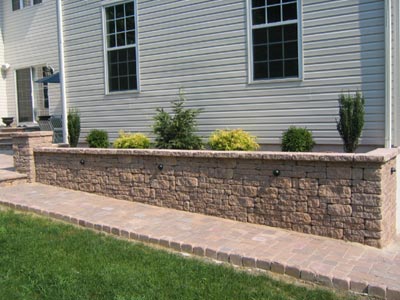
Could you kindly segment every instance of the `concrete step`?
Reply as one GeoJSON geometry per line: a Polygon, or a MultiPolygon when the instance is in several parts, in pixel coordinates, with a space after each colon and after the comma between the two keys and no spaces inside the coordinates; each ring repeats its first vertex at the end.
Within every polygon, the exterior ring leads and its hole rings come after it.
{"type": "Polygon", "coordinates": [[[13,170],[9,169],[0,169],[0,187],[1,187],[20,184],[27,183],[27,175],[18,173],[13,170]]]}
{"type": "Polygon", "coordinates": [[[0,151],[3,150],[12,150],[12,141],[8,141],[4,142],[5,141],[0,140],[0,151]]]}

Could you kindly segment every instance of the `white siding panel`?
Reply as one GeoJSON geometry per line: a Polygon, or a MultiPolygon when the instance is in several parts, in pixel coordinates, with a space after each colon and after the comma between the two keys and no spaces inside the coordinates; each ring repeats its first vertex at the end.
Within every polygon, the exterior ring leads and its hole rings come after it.
{"type": "MultiPolygon", "coordinates": [[[[16,103],[17,103],[15,91],[15,70],[40,65],[51,65],[58,72],[58,51],[56,11],[56,1],[52,0],[43,0],[43,3],[12,12],[11,1],[2,1],[3,25],[3,33],[5,48],[5,60],[12,66],[7,74],[7,94],[9,111],[9,115],[16,116],[16,103]]],[[[50,86],[50,114],[59,113],[59,106],[60,98],[58,85],[50,86]]]]}
{"type": "Polygon", "coordinates": [[[66,66],[68,102],[81,110],[82,118],[83,138],[91,128],[103,128],[108,130],[113,139],[119,130],[140,131],[150,134],[156,107],[168,107],[177,96],[179,88],[184,88],[188,106],[203,109],[199,117],[199,132],[205,137],[214,129],[240,127],[257,135],[262,143],[280,143],[280,134],[291,125],[305,126],[313,131],[317,143],[340,144],[340,139],[336,130],[336,122],[338,107],[338,94],[342,92],[362,90],[366,98],[366,124],[362,141],[363,145],[382,145],[384,133],[384,43],[383,0],[303,0],[303,29],[304,81],[258,83],[248,84],[246,2],[241,0],[216,1],[198,0],[189,1],[177,0],[165,0],[161,1],[139,0],[138,5],[141,93],[104,94],[104,60],[101,13],[102,1],[67,0],[64,5],[65,14],[66,66]]]}
{"type": "MultiPolygon", "coordinates": [[[[6,80],[4,75],[6,75],[5,71],[0,71],[2,74],[2,76],[0,76],[0,117],[6,117],[9,115],[8,112],[8,104],[6,90],[6,80]]],[[[4,53],[3,29],[3,3],[0,3],[0,68],[5,62],[6,64],[4,53]]]]}

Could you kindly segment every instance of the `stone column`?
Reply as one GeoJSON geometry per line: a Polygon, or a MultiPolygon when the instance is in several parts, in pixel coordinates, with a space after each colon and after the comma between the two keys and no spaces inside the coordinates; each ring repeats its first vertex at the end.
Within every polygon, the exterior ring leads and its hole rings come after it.
{"type": "Polygon", "coordinates": [[[28,176],[28,182],[34,182],[36,176],[35,172],[34,153],[34,147],[51,147],[52,143],[53,131],[37,131],[35,132],[28,132],[16,133],[12,135],[13,141],[14,162],[14,166],[17,172],[27,174],[28,176]]]}

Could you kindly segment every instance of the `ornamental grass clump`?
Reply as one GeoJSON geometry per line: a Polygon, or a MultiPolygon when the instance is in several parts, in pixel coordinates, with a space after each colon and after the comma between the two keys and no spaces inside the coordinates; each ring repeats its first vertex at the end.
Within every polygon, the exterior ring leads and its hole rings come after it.
{"type": "Polygon", "coordinates": [[[150,139],[145,135],[141,133],[133,133],[135,134],[127,133],[123,132],[125,131],[120,131],[119,133],[119,137],[114,141],[113,146],[114,148],[123,149],[146,149],[150,148],[150,139]]]}
{"type": "Polygon", "coordinates": [[[299,128],[292,125],[289,129],[282,134],[282,146],[281,144],[282,151],[289,152],[308,152],[312,151],[313,147],[314,147],[315,143],[313,139],[311,131],[305,128],[299,128]]]}
{"type": "Polygon", "coordinates": [[[110,143],[109,142],[108,133],[104,130],[103,130],[94,129],[90,131],[86,138],[87,143],[88,143],[90,148],[108,148],[110,143]]]}
{"type": "Polygon", "coordinates": [[[203,148],[203,144],[201,138],[195,134],[197,124],[196,119],[201,110],[199,109],[188,109],[184,108],[184,103],[186,100],[181,90],[179,93],[179,99],[172,102],[172,114],[170,114],[162,108],[157,108],[157,113],[154,119],[155,123],[153,126],[153,130],[156,136],[155,141],[155,147],[163,149],[181,149],[194,150],[203,148]]]}
{"type": "Polygon", "coordinates": [[[232,130],[217,130],[213,132],[209,139],[208,144],[212,150],[231,151],[255,151],[260,147],[256,141],[256,137],[251,135],[247,132],[240,129],[234,129],[232,130]]]}
{"type": "Polygon", "coordinates": [[[364,118],[365,112],[364,110],[365,100],[363,96],[359,91],[353,96],[348,93],[347,95],[343,94],[339,94],[339,120],[337,120],[337,129],[344,143],[344,151],[348,153],[353,153],[357,149],[359,141],[364,125],[364,118]]]}

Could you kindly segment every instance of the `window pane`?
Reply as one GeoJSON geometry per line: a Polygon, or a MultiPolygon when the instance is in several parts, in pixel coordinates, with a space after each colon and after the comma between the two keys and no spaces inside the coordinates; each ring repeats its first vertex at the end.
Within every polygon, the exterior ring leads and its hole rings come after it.
{"type": "Polygon", "coordinates": [[[132,48],[128,50],[128,61],[136,61],[136,53],[135,48],[132,48]]]}
{"type": "Polygon", "coordinates": [[[282,26],[275,26],[277,27],[272,27],[268,29],[268,42],[271,43],[278,43],[282,42],[283,37],[282,32],[282,26]]]}
{"type": "Polygon", "coordinates": [[[297,24],[292,24],[294,25],[286,25],[283,27],[284,33],[284,40],[287,41],[297,41],[297,24]]]}
{"type": "Polygon", "coordinates": [[[283,62],[281,61],[273,61],[275,62],[270,62],[270,78],[282,78],[283,76],[283,62]]]}
{"type": "Polygon", "coordinates": [[[280,0],[267,0],[267,5],[269,5],[280,4],[280,0]]]}
{"type": "Polygon", "coordinates": [[[118,64],[110,64],[110,76],[113,77],[117,77],[118,75],[118,64]]]}
{"type": "Polygon", "coordinates": [[[134,3],[132,2],[128,2],[130,3],[126,3],[125,6],[125,12],[126,16],[133,16],[134,14],[134,3]]]}
{"type": "Polygon", "coordinates": [[[118,62],[125,62],[129,61],[127,59],[128,55],[126,54],[128,54],[128,50],[126,49],[122,49],[124,50],[120,50],[116,51],[118,52],[118,62]]]}
{"type": "Polygon", "coordinates": [[[122,4],[120,5],[115,6],[116,14],[116,18],[123,18],[124,16],[124,5],[122,4]]]}
{"type": "Polygon", "coordinates": [[[284,44],[284,55],[285,59],[290,58],[297,58],[298,56],[298,46],[297,42],[289,42],[284,44]]]}
{"type": "Polygon", "coordinates": [[[108,21],[107,24],[107,30],[108,32],[106,33],[110,34],[111,33],[115,33],[115,22],[113,21],[108,21]]]}
{"type": "Polygon", "coordinates": [[[126,45],[125,38],[125,33],[119,33],[121,34],[117,34],[117,46],[124,46],[126,45]]]}
{"type": "Polygon", "coordinates": [[[117,77],[115,78],[110,78],[109,83],[109,90],[112,91],[118,91],[119,89],[119,81],[117,77]]]}
{"type": "Polygon", "coordinates": [[[117,27],[117,32],[123,32],[125,29],[125,21],[124,19],[120,19],[116,21],[117,27]]]}
{"type": "Polygon", "coordinates": [[[120,90],[127,90],[128,88],[128,77],[126,76],[122,76],[124,77],[120,77],[120,81],[119,82],[120,86],[120,90]]]}
{"type": "Polygon", "coordinates": [[[13,0],[12,3],[12,7],[13,11],[21,9],[20,5],[20,1],[18,0],[13,0]]]}
{"type": "Polygon", "coordinates": [[[252,11],[253,18],[253,25],[264,24],[266,23],[265,14],[265,8],[261,8],[263,9],[256,9],[252,11]]]}
{"type": "Polygon", "coordinates": [[[273,23],[282,21],[281,20],[281,5],[277,6],[268,7],[267,12],[267,17],[268,23],[273,23]]]}
{"type": "Polygon", "coordinates": [[[253,8],[258,7],[265,6],[265,0],[252,0],[252,6],[253,8]]]}
{"type": "Polygon", "coordinates": [[[128,63],[128,74],[131,75],[136,75],[136,65],[134,61],[132,61],[128,63]]]}
{"type": "Polygon", "coordinates": [[[130,17],[126,19],[126,30],[134,30],[135,28],[135,21],[134,17],[130,17]]]}
{"type": "Polygon", "coordinates": [[[23,0],[23,7],[27,7],[31,6],[31,0],[23,0]]]}
{"type": "Polygon", "coordinates": [[[115,37],[117,37],[113,34],[112,34],[108,36],[108,47],[111,48],[115,47],[116,45],[115,37]]]}
{"type": "Polygon", "coordinates": [[[285,76],[288,77],[297,77],[298,75],[298,59],[294,60],[285,61],[285,76]]]}
{"type": "Polygon", "coordinates": [[[127,63],[122,63],[120,64],[119,65],[119,70],[118,72],[119,76],[126,76],[128,73],[128,67],[127,63]]]}
{"type": "Polygon", "coordinates": [[[269,60],[279,60],[283,58],[283,49],[282,44],[273,44],[269,46],[269,60]]]}
{"type": "Polygon", "coordinates": [[[283,5],[283,21],[289,20],[293,20],[297,19],[297,7],[296,3],[291,4],[283,5]]]}
{"type": "Polygon", "coordinates": [[[136,90],[137,88],[137,77],[135,76],[129,76],[129,80],[128,85],[129,83],[129,89],[132,90],[136,90]]]}
{"type": "Polygon", "coordinates": [[[135,31],[129,31],[131,32],[127,32],[126,35],[126,40],[127,38],[126,43],[127,45],[131,45],[135,44],[135,31]]]}
{"type": "Polygon", "coordinates": [[[258,62],[259,61],[267,61],[268,59],[268,47],[266,46],[255,46],[253,52],[254,61],[258,62]]]}
{"type": "Polygon", "coordinates": [[[33,3],[34,5],[42,3],[42,0],[34,0],[33,3]]]}
{"type": "Polygon", "coordinates": [[[265,63],[255,63],[254,68],[254,79],[264,79],[268,78],[268,65],[265,63]]]}
{"type": "Polygon", "coordinates": [[[266,44],[267,42],[267,29],[254,29],[253,32],[253,43],[254,45],[261,44],[266,44]]]}
{"type": "Polygon", "coordinates": [[[297,0],[282,0],[282,3],[288,3],[297,2],[297,0]]]}
{"type": "Polygon", "coordinates": [[[114,7],[110,7],[106,8],[106,18],[107,20],[111,20],[115,18],[115,14],[114,7]]]}

